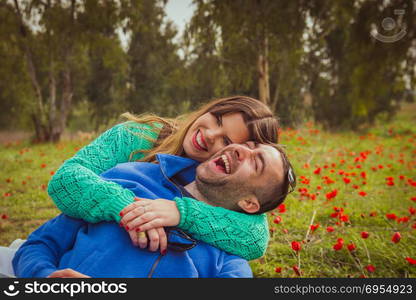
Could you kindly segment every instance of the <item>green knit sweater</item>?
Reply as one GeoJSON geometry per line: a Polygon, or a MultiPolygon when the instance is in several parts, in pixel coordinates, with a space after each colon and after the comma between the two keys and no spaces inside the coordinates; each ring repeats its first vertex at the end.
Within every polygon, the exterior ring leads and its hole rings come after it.
{"type": "MultiPolygon", "coordinates": [[[[77,152],[75,156],[65,161],[52,178],[48,186],[48,193],[62,212],[70,216],[94,223],[102,221],[120,221],[119,212],[128,205],[134,202],[134,193],[113,182],[105,181],[98,175],[120,163],[136,160],[142,158],[143,154],[137,153],[130,159],[130,154],[138,150],[146,150],[151,149],[153,145],[144,137],[157,138],[157,133],[153,132],[148,125],[126,122],[117,125],[105,132],[92,142],[77,152]]],[[[250,260],[261,257],[265,253],[269,238],[268,225],[266,215],[250,215],[232,211],[219,207],[211,206],[191,198],[177,198],[173,199],[176,203],[181,215],[178,227],[188,232],[196,238],[223,250],[250,260]]]]}

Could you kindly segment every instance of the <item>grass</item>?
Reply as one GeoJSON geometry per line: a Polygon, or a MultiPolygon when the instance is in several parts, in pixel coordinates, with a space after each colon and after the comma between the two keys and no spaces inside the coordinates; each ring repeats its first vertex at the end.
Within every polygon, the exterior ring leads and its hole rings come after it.
{"type": "MultiPolygon", "coordinates": [[[[295,192],[288,196],[283,206],[269,214],[271,237],[268,250],[265,257],[249,262],[256,277],[416,277],[416,266],[409,263],[406,258],[416,259],[416,214],[412,208],[416,208],[416,185],[415,181],[416,153],[415,104],[408,104],[393,121],[379,123],[364,133],[345,132],[331,133],[322,131],[311,123],[295,130],[288,128],[282,131],[281,141],[286,147],[297,174],[298,184],[295,192]],[[398,243],[392,242],[392,235],[398,231],[402,237],[398,243]],[[292,249],[292,242],[299,242],[302,249],[296,252],[292,249]],[[369,237],[365,239],[361,237],[361,232],[368,232],[369,237]],[[386,214],[395,214],[396,218],[387,218],[386,214]],[[356,250],[348,250],[352,243],[356,250]],[[332,233],[326,230],[332,226],[332,233]],[[337,243],[339,250],[333,250],[337,243]],[[312,224],[316,229],[310,230],[312,224]],[[299,274],[294,270],[295,265],[299,274]]],[[[48,181],[55,170],[89,140],[65,141],[58,144],[32,145],[26,142],[8,142],[0,147],[0,245],[7,245],[17,238],[24,238],[41,224],[59,213],[46,191],[48,181]]]]}

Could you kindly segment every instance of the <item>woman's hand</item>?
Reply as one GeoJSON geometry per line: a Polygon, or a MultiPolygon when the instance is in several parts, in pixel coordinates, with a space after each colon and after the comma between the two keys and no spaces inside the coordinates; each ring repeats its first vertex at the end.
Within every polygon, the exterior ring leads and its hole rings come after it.
{"type": "Polygon", "coordinates": [[[162,227],[179,225],[180,219],[180,214],[174,201],[163,199],[158,199],[152,200],[136,197],[135,202],[127,206],[120,212],[121,220],[121,224],[128,230],[134,229],[140,232],[162,227]]]}

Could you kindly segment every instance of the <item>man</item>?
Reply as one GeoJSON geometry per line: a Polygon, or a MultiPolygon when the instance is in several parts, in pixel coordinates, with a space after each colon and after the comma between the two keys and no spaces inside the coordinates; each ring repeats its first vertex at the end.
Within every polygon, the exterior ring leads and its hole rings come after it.
{"type": "MultiPolygon", "coordinates": [[[[18,250],[13,260],[13,267],[17,277],[69,277],[73,276],[112,277],[252,277],[247,261],[199,241],[194,240],[178,229],[168,228],[169,247],[166,255],[139,249],[132,244],[126,231],[114,222],[104,222],[93,224],[61,215],[45,224],[31,234],[28,239],[18,250]]],[[[185,193],[189,193],[198,200],[231,209],[253,213],[264,210],[262,206],[269,207],[271,199],[283,200],[288,190],[287,167],[281,153],[274,147],[249,143],[245,145],[230,145],[212,158],[198,167],[196,181],[192,181],[195,172],[196,162],[190,159],[168,155],[158,155],[158,164],[146,163],[123,163],[101,175],[105,178],[114,181],[131,190],[139,197],[152,199],[161,198],[172,199],[185,193]],[[282,194],[271,196],[277,190],[282,191],[282,194]],[[228,202],[220,199],[233,199],[228,202]]]]}

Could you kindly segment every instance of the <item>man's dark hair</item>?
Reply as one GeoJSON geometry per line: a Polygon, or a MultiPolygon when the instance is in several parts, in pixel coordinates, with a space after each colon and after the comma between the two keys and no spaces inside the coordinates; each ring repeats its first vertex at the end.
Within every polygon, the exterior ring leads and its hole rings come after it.
{"type": "Polygon", "coordinates": [[[280,152],[283,163],[283,182],[279,182],[277,179],[273,184],[268,184],[263,188],[256,189],[254,193],[257,198],[260,202],[260,209],[256,214],[264,213],[270,211],[274,209],[284,201],[289,192],[289,186],[293,190],[296,184],[296,177],[292,167],[287,156],[285,152],[281,146],[276,144],[269,144],[280,152]]]}

